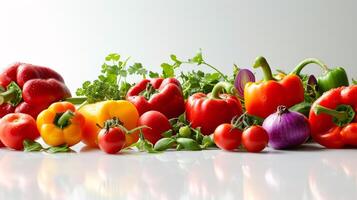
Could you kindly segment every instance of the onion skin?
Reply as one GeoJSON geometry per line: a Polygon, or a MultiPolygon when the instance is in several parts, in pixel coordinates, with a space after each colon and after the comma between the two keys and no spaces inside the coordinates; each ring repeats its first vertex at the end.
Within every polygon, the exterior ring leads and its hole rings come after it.
{"type": "Polygon", "coordinates": [[[251,82],[255,82],[255,76],[253,72],[248,69],[240,69],[237,75],[236,76],[234,83],[234,85],[236,88],[238,92],[238,94],[242,99],[244,96],[244,87],[246,83],[251,82]]]}
{"type": "Polygon", "coordinates": [[[308,121],[306,117],[298,112],[290,111],[284,106],[279,106],[276,113],[272,114],[265,119],[262,126],[268,132],[269,138],[269,146],[275,149],[287,149],[296,147],[306,142],[309,137],[310,133],[310,126],[308,121]]]}

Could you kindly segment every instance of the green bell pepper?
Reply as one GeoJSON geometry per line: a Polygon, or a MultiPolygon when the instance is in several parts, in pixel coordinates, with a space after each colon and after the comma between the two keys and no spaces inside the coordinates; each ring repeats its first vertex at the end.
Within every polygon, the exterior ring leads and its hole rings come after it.
{"type": "Polygon", "coordinates": [[[315,64],[319,65],[322,69],[323,71],[323,75],[317,78],[317,83],[319,90],[321,94],[333,88],[336,88],[342,86],[348,86],[349,84],[348,78],[346,72],[343,67],[338,67],[331,69],[327,67],[324,63],[317,59],[313,58],[308,58],[299,63],[291,73],[292,74],[300,75],[301,70],[307,65],[312,63],[315,64]]]}

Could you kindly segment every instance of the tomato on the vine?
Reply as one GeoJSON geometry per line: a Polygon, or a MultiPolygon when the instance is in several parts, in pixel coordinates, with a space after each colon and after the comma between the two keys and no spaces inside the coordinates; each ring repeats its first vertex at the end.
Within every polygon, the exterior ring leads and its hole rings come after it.
{"type": "Polygon", "coordinates": [[[240,145],[241,144],[242,132],[241,130],[233,126],[232,124],[225,123],[220,125],[215,129],[213,137],[215,144],[220,148],[224,150],[231,151],[237,149],[240,145]]]}
{"type": "Polygon", "coordinates": [[[268,134],[264,128],[258,125],[255,125],[248,128],[243,131],[242,139],[242,143],[245,148],[248,152],[260,152],[267,146],[269,139],[269,138],[268,134]]]}

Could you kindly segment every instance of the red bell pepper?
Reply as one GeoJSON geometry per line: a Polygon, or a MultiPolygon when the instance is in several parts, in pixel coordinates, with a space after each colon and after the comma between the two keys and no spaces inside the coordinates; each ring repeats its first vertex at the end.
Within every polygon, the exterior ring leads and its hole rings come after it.
{"type": "Polygon", "coordinates": [[[194,94],[188,98],[186,105],[186,116],[187,120],[191,123],[191,127],[195,128],[200,127],[203,134],[206,135],[212,134],[216,128],[221,124],[225,123],[229,123],[235,116],[240,116],[242,113],[242,106],[239,100],[235,95],[237,92],[233,85],[229,83],[225,82],[220,82],[215,85],[213,89],[211,94],[207,95],[202,93],[198,93],[194,94]],[[220,94],[224,89],[228,94],[220,94]]]}
{"type": "Polygon", "coordinates": [[[285,76],[280,80],[276,80],[273,76],[269,65],[264,57],[257,57],[255,62],[254,67],[255,68],[261,67],[263,69],[264,79],[263,81],[254,83],[252,82],[245,84],[244,95],[245,106],[247,113],[263,118],[267,117],[271,114],[275,112],[278,106],[283,105],[289,108],[290,107],[303,101],[304,99],[304,89],[303,84],[301,80],[298,76],[293,74],[285,76]]]}
{"type": "Polygon", "coordinates": [[[328,91],[315,101],[310,111],[309,120],[311,127],[312,138],[318,143],[328,148],[341,148],[345,146],[350,146],[357,147],[357,119],[356,115],[357,109],[357,85],[346,87],[341,87],[328,91]]]}
{"type": "Polygon", "coordinates": [[[0,75],[0,86],[8,89],[0,93],[0,105],[4,107],[8,103],[17,108],[11,109],[7,108],[5,114],[13,112],[30,114],[32,117],[36,118],[39,113],[50,105],[51,103],[70,97],[71,95],[69,90],[65,84],[63,78],[56,72],[50,68],[21,63],[16,63],[6,68],[0,75]]]}
{"type": "Polygon", "coordinates": [[[140,115],[148,111],[153,110],[159,111],[163,114],[169,119],[177,117],[184,112],[184,98],[182,92],[181,86],[178,80],[174,78],[165,78],[167,79],[159,78],[150,79],[144,79],[137,84],[128,91],[126,99],[135,105],[140,115]]]}

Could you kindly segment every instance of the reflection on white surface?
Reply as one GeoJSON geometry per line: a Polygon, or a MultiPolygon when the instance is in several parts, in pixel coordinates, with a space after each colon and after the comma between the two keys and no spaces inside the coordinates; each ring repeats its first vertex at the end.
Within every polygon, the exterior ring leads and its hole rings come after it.
{"type": "Polygon", "coordinates": [[[150,154],[134,152],[129,152],[122,155],[106,155],[98,150],[84,150],[80,153],[62,154],[27,153],[11,151],[4,149],[0,149],[0,199],[81,199],[85,200],[98,199],[154,199],[158,200],[177,199],[246,199],[250,200],[267,199],[357,199],[357,160],[353,159],[357,153],[353,150],[325,150],[312,146],[294,151],[276,151],[270,150],[260,154],[255,154],[240,152],[230,153],[217,150],[211,150],[199,152],[169,152],[158,154],[150,154]]]}

